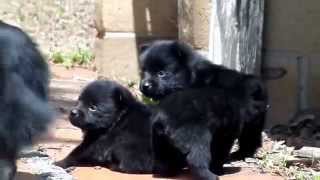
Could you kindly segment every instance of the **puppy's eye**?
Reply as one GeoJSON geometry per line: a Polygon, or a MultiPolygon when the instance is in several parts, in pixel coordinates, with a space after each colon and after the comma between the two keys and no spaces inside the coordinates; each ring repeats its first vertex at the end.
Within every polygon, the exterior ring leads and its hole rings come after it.
{"type": "Polygon", "coordinates": [[[88,109],[89,109],[89,111],[93,112],[97,111],[97,106],[93,105],[90,105],[88,109]]]}
{"type": "Polygon", "coordinates": [[[166,76],[166,73],[164,71],[160,71],[157,73],[158,77],[162,77],[166,76]]]}

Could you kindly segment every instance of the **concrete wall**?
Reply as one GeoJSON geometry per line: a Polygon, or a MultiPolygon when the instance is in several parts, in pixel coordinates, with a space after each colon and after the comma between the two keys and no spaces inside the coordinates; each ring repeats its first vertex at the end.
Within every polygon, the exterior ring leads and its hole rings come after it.
{"type": "Polygon", "coordinates": [[[269,81],[268,84],[271,100],[271,110],[269,114],[268,123],[269,126],[277,123],[286,123],[294,114],[297,110],[298,102],[298,84],[297,57],[302,58],[309,63],[310,70],[309,91],[308,99],[310,108],[320,108],[320,20],[320,1],[316,0],[300,1],[302,0],[266,0],[264,40],[265,56],[264,62],[268,66],[280,66],[285,67],[288,71],[288,75],[283,79],[275,81],[269,81]]]}
{"type": "Polygon", "coordinates": [[[318,21],[320,18],[320,1],[316,0],[300,1],[302,0],[267,0],[266,2],[265,23],[265,48],[270,49],[284,49],[294,51],[298,51],[302,53],[306,53],[311,54],[320,52],[320,21],[318,21]]]}
{"type": "Polygon", "coordinates": [[[96,39],[96,58],[98,70],[100,75],[106,77],[126,77],[136,81],[139,79],[138,73],[137,48],[141,43],[155,39],[172,39],[177,38],[178,34],[177,19],[177,0],[120,0],[96,0],[96,7],[97,17],[96,22],[99,33],[99,38],[96,39]]]}
{"type": "Polygon", "coordinates": [[[210,2],[212,0],[179,0],[178,9],[179,35],[179,39],[180,39],[191,44],[194,48],[202,50],[208,50],[208,43],[210,16],[211,7],[210,2]]]}

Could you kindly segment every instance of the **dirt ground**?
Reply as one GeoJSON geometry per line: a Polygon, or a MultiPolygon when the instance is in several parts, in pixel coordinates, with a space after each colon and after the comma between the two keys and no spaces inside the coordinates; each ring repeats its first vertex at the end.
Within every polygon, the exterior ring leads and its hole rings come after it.
{"type": "MultiPolygon", "coordinates": [[[[96,73],[89,70],[78,68],[71,69],[69,70],[61,66],[51,65],[52,76],[51,87],[51,101],[59,113],[57,116],[57,120],[51,127],[46,139],[34,147],[40,149],[47,154],[53,160],[59,160],[65,157],[76,145],[80,143],[82,135],[81,131],[75,127],[74,127],[68,122],[67,117],[68,112],[74,104],[79,93],[82,87],[96,78],[96,73]]],[[[132,180],[136,179],[139,180],[162,179],[164,178],[155,178],[150,175],[132,175],[113,172],[105,168],[97,167],[83,167],[79,168],[76,168],[69,173],[78,180],[101,180],[105,179],[120,180],[132,180]]],[[[252,168],[242,168],[238,171],[221,177],[222,180],[281,180],[282,178],[260,173],[256,168],[252,168]]],[[[37,180],[41,178],[30,171],[30,167],[19,159],[18,164],[18,172],[16,180],[37,180]]],[[[190,179],[188,172],[175,179],[190,179]]]]}

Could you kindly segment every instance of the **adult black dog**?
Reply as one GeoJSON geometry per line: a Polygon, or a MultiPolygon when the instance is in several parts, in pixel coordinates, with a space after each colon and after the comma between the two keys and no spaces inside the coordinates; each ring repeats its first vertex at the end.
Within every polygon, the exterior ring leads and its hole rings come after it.
{"type": "Polygon", "coordinates": [[[151,112],[151,108],[137,101],[127,89],[120,85],[112,81],[96,81],[89,84],[82,92],[79,97],[78,105],[70,113],[69,119],[74,126],[81,128],[84,134],[84,138],[81,144],[77,147],[64,159],[56,164],[64,168],[72,166],[94,166],[99,165],[117,171],[129,173],[151,173],[153,160],[151,146],[151,123],[150,118],[151,112]]]}
{"type": "MultiPolygon", "coordinates": [[[[257,77],[252,75],[248,75],[217,65],[216,66],[194,51],[186,44],[176,41],[155,41],[155,42],[141,46],[140,63],[141,78],[140,87],[141,92],[146,96],[155,99],[161,100],[172,93],[190,88],[195,88],[208,87],[210,86],[236,92],[239,91],[245,91],[248,96],[246,102],[250,100],[264,104],[267,104],[268,99],[266,90],[262,81],[257,77]]],[[[266,111],[261,111],[260,115],[256,115],[256,119],[248,119],[244,120],[244,127],[240,136],[239,137],[240,149],[231,155],[231,159],[242,159],[249,156],[253,156],[257,149],[257,148],[261,146],[261,134],[264,124],[266,111]]]]}
{"type": "Polygon", "coordinates": [[[51,109],[48,104],[48,92],[49,74],[47,65],[33,42],[23,31],[16,27],[12,26],[0,21],[0,109],[1,113],[0,122],[0,180],[13,180],[16,170],[16,161],[19,151],[25,146],[31,145],[37,137],[47,129],[47,125],[51,120],[53,115],[51,109]]]}
{"type": "MultiPolygon", "coordinates": [[[[178,172],[187,165],[196,180],[213,180],[218,179],[218,175],[223,173],[223,165],[229,156],[230,151],[235,139],[242,135],[247,120],[255,124],[255,119],[265,112],[266,103],[252,100],[251,96],[239,86],[239,91],[224,90],[211,87],[203,88],[189,89],[170,94],[165,98],[160,101],[158,110],[153,117],[152,138],[155,162],[168,169],[157,169],[156,165],[154,167],[160,174],[174,174],[174,172],[178,172]]],[[[252,81],[248,79],[243,86],[251,86],[252,81]]],[[[259,122],[256,122],[256,128],[261,129],[259,122]]]]}

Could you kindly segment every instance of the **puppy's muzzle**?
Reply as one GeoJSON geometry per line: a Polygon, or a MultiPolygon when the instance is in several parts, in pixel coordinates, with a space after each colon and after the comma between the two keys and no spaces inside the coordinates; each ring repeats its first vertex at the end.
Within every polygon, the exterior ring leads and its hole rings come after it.
{"type": "Polygon", "coordinates": [[[69,118],[70,122],[74,125],[76,126],[81,124],[83,122],[81,122],[84,117],[84,116],[83,112],[77,109],[73,109],[70,111],[69,118]]]}
{"type": "Polygon", "coordinates": [[[149,93],[152,89],[153,87],[151,82],[149,81],[143,81],[140,85],[140,90],[144,93],[149,93]]]}

